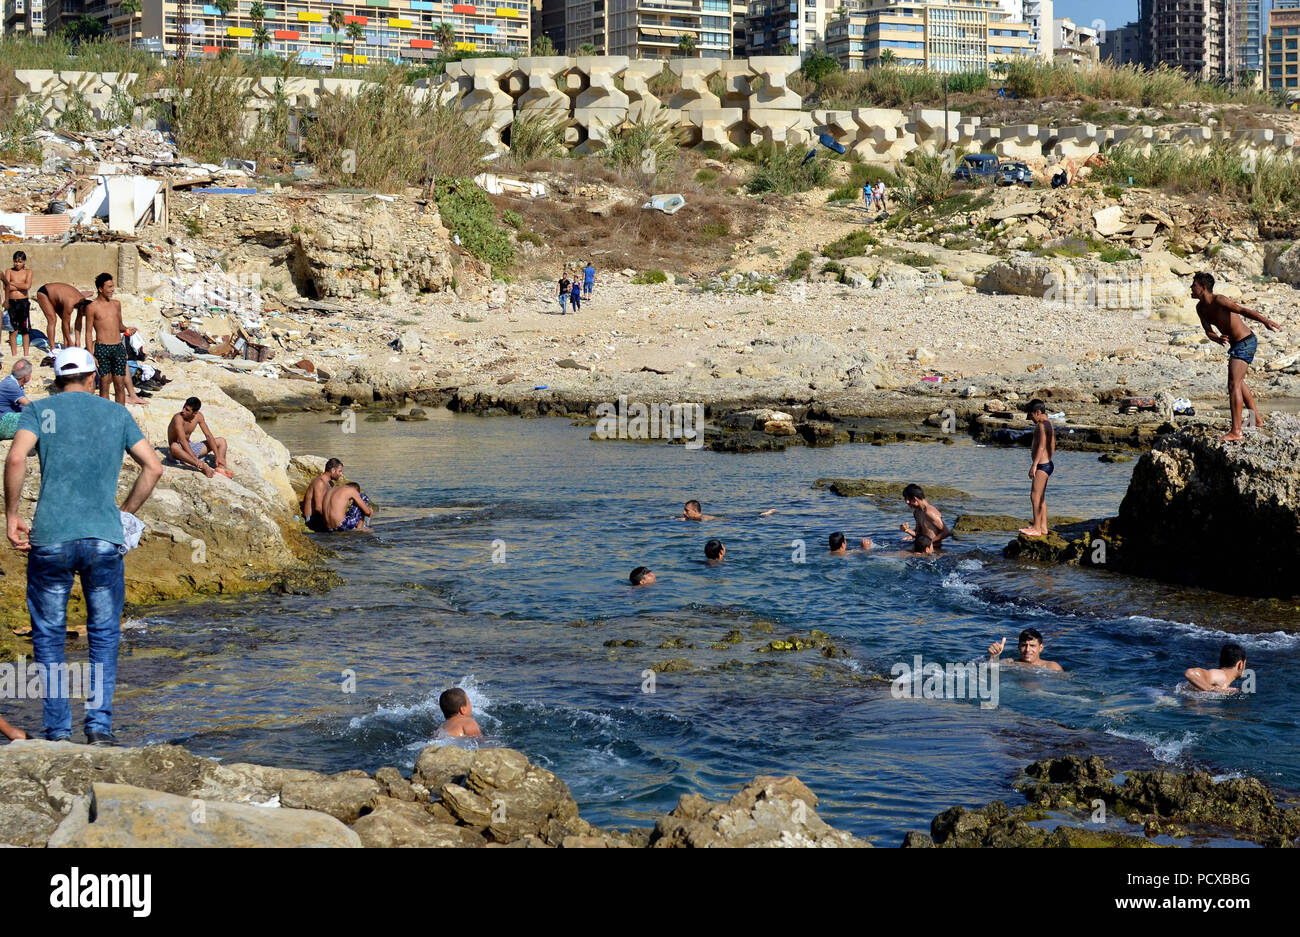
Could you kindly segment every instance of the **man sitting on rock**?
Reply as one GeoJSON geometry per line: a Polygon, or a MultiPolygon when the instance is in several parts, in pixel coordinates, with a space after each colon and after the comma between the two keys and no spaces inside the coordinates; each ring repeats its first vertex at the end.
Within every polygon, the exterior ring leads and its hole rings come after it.
{"type": "Polygon", "coordinates": [[[440,735],[452,737],[473,737],[482,735],[480,727],[472,717],[472,706],[465,691],[457,686],[445,691],[440,695],[439,704],[446,720],[438,731],[440,735]]]}
{"type": "Polygon", "coordinates": [[[1231,686],[1233,682],[1243,677],[1247,666],[1246,654],[1242,646],[1229,642],[1222,647],[1217,668],[1205,668],[1193,667],[1185,671],[1185,677],[1197,690],[1222,693],[1234,693],[1239,692],[1238,688],[1231,686]]]}
{"type": "Polygon", "coordinates": [[[182,410],[173,416],[168,429],[169,455],[174,459],[201,471],[210,479],[218,472],[228,478],[233,478],[234,474],[226,465],[227,444],[223,437],[213,437],[200,410],[202,402],[196,397],[191,397],[186,400],[182,410]],[[192,443],[190,437],[196,428],[203,430],[204,442],[192,443]],[[201,460],[210,455],[214,458],[215,470],[201,460]]]}
{"type": "Polygon", "coordinates": [[[326,532],[324,508],[327,494],[343,476],[343,465],[339,459],[333,457],[327,461],[323,472],[310,482],[304,494],[302,501],[302,515],[308,529],[318,532],[326,532]]]}
{"type": "Polygon", "coordinates": [[[325,496],[323,510],[327,532],[369,531],[366,519],[373,516],[374,511],[370,506],[368,498],[361,490],[357,483],[353,482],[328,490],[325,496]]]}
{"type": "MultiPolygon", "coordinates": [[[[1033,628],[1027,628],[1019,634],[1019,658],[1011,662],[1033,667],[1063,672],[1063,667],[1057,663],[1042,659],[1041,654],[1044,645],[1041,633],[1033,628]]],[[[1005,639],[1001,639],[988,647],[988,653],[990,661],[999,661],[1005,645],[1005,639]]]]}
{"type": "Polygon", "coordinates": [[[916,484],[909,484],[903,489],[902,496],[905,502],[914,512],[915,529],[903,522],[900,527],[905,539],[912,539],[923,534],[931,540],[933,547],[937,549],[943,539],[953,536],[953,530],[945,525],[939,510],[927,501],[922,487],[916,484]]]}

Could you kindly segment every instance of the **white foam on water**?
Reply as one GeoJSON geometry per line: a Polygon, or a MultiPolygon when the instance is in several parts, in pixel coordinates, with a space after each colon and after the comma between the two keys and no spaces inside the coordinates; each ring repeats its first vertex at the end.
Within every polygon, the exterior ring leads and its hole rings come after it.
{"type": "MultiPolygon", "coordinates": [[[[372,720],[379,719],[400,721],[413,716],[421,716],[432,713],[441,721],[442,714],[437,701],[443,690],[438,689],[422,700],[408,705],[379,705],[374,712],[352,718],[349,722],[349,729],[359,729],[372,720]]],[[[476,720],[483,719],[496,723],[500,721],[489,712],[492,701],[481,689],[473,675],[469,675],[452,685],[464,690],[470,702],[476,720]]]]}
{"type": "Polygon", "coordinates": [[[1161,763],[1175,763],[1185,750],[1199,739],[1200,735],[1191,731],[1184,732],[1181,738],[1171,738],[1163,739],[1151,733],[1139,732],[1127,732],[1109,727],[1105,733],[1119,738],[1142,743],[1149,747],[1154,758],[1161,763]]]}
{"type": "Polygon", "coordinates": [[[150,624],[149,619],[143,619],[129,618],[121,622],[121,630],[128,630],[147,631],[150,624]]]}
{"type": "Polygon", "coordinates": [[[958,572],[954,571],[946,575],[942,581],[942,587],[972,598],[977,587],[975,584],[964,579],[958,572]]]}
{"type": "Polygon", "coordinates": [[[972,559],[963,559],[958,564],[957,569],[960,571],[976,571],[984,568],[985,565],[983,561],[972,559]]]}
{"type": "Polygon", "coordinates": [[[1224,642],[1231,641],[1240,645],[1247,650],[1284,650],[1300,648],[1300,634],[1280,631],[1264,633],[1239,633],[1208,628],[1191,623],[1181,622],[1141,615],[1133,615],[1118,620],[1181,632],[1199,638],[1224,642]]]}

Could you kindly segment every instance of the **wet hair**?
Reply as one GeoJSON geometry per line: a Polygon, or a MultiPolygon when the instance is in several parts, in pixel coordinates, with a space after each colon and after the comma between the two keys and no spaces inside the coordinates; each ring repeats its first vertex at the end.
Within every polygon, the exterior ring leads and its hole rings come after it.
{"type": "Polygon", "coordinates": [[[331,471],[336,468],[341,468],[343,464],[338,458],[330,458],[325,464],[324,470],[327,472],[331,471]]]}
{"type": "Polygon", "coordinates": [[[913,483],[905,486],[902,492],[902,496],[904,500],[909,500],[914,498],[922,501],[925,497],[923,490],[919,485],[913,483]]]}
{"type": "Polygon", "coordinates": [[[690,510],[693,506],[696,511],[700,511],[702,513],[702,504],[697,500],[692,499],[687,501],[684,506],[685,510],[690,510]]]}
{"type": "Polygon", "coordinates": [[[640,566],[633,569],[629,575],[629,580],[632,585],[640,585],[642,582],[651,572],[648,567],[640,566]]]}
{"type": "Polygon", "coordinates": [[[1035,398],[1026,406],[1026,413],[1031,416],[1036,413],[1041,412],[1046,412],[1047,408],[1046,404],[1043,400],[1035,398]]]}
{"type": "Polygon", "coordinates": [[[1025,629],[1020,633],[1018,643],[1025,643],[1030,640],[1037,640],[1040,644],[1044,644],[1042,634],[1036,629],[1031,627],[1025,629]]]}
{"type": "Polygon", "coordinates": [[[457,714],[461,708],[469,703],[468,697],[465,691],[457,686],[443,692],[439,698],[439,706],[445,718],[449,719],[457,714]]]}
{"type": "Polygon", "coordinates": [[[719,558],[723,552],[724,546],[720,540],[716,539],[710,539],[705,546],[705,554],[708,559],[715,560],[719,558]]]}
{"type": "Polygon", "coordinates": [[[845,536],[843,532],[837,532],[829,534],[829,548],[833,551],[842,548],[845,544],[845,536]]]}
{"type": "Polygon", "coordinates": [[[105,283],[112,281],[114,278],[112,274],[105,272],[103,272],[96,277],[95,282],[95,286],[97,290],[101,289],[105,283]]]}
{"type": "Polygon", "coordinates": [[[919,534],[914,537],[911,550],[915,553],[923,553],[933,546],[933,540],[927,535],[919,534]]]}
{"type": "Polygon", "coordinates": [[[27,261],[27,256],[23,250],[19,250],[14,252],[13,256],[13,260],[16,261],[20,260],[27,261]]]}
{"type": "Polygon", "coordinates": [[[1237,663],[1246,661],[1246,654],[1244,650],[1240,645],[1233,643],[1228,643],[1222,647],[1219,658],[1219,668],[1228,668],[1235,667],[1237,663]]]}
{"type": "Polygon", "coordinates": [[[1197,273],[1193,276],[1193,284],[1203,286],[1212,291],[1215,283],[1215,279],[1210,273],[1202,271],[1197,273]]]}
{"type": "Polygon", "coordinates": [[[185,400],[184,406],[191,408],[194,412],[198,412],[201,408],[201,401],[198,397],[191,396],[185,400]]]}

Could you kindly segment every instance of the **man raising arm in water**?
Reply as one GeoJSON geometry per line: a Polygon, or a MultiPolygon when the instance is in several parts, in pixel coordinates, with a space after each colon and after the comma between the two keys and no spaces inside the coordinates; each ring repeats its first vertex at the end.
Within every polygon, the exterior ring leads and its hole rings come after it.
{"type": "Polygon", "coordinates": [[[1227,441],[1239,441],[1243,439],[1243,406],[1253,412],[1255,425],[1262,427],[1263,423],[1254,396],[1243,380],[1256,352],[1257,342],[1255,334],[1243,323],[1242,316],[1258,321],[1271,331],[1277,331],[1280,327],[1277,323],[1227,298],[1213,293],[1214,279],[1210,273],[1200,272],[1194,275],[1191,293],[1197,300],[1196,310],[1206,334],[1211,340],[1228,347],[1228,391],[1231,416],[1231,430],[1220,439],[1227,441]]]}
{"type": "MultiPolygon", "coordinates": [[[[1033,628],[1027,628],[1019,634],[1019,658],[1013,662],[1032,667],[1043,668],[1055,671],[1063,671],[1063,667],[1057,663],[1042,659],[1041,655],[1044,645],[1041,633],[1033,628]]],[[[1005,639],[1001,639],[988,647],[988,653],[990,661],[999,661],[1005,645],[1005,639]]]]}

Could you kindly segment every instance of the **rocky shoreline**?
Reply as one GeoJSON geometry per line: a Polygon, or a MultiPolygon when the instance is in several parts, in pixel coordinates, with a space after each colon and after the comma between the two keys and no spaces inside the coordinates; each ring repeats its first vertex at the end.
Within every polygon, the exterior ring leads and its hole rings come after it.
{"type": "MultiPolygon", "coordinates": [[[[26,741],[0,747],[0,845],[26,847],[514,847],[607,848],[868,847],[873,843],[830,826],[817,814],[818,797],[794,776],[758,776],[723,804],[689,793],[650,826],[623,830],[603,829],[583,820],[565,782],[515,750],[496,748],[466,749],[451,745],[424,747],[408,775],[393,766],[326,775],[306,770],[210,761],[175,745],[101,749],[63,742],[26,741]]],[[[1172,844],[1200,845],[1213,838],[1278,847],[1300,840],[1300,808],[1280,805],[1277,796],[1256,779],[1216,780],[1204,772],[1130,771],[1121,778],[1102,758],[1070,755],[1033,762],[1014,786],[1029,803],[1015,809],[998,800],[979,810],[956,806],[935,816],[928,832],[908,832],[902,847],[1143,847],[1172,844]]]]}

